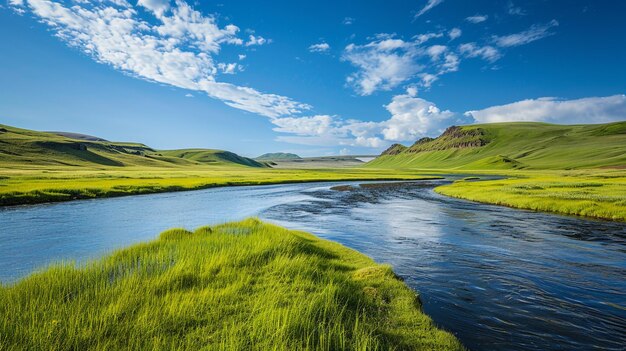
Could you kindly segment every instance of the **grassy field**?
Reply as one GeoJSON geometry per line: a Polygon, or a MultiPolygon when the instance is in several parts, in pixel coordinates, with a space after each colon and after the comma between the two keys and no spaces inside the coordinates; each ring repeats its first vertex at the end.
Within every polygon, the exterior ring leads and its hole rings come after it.
{"type": "Polygon", "coordinates": [[[617,170],[612,171],[604,170],[583,170],[579,171],[569,171],[537,172],[527,171],[507,172],[509,178],[500,180],[476,181],[471,179],[458,181],[452,184],[438,187],[435,191],[444,195],[486,203],[501,205],[517,208],[597,218],[618,221],[626,221],[626,172],[617,170]]]}
{"type": "Polygon", "coordinates": [[[489,181],[477,181],[469,179],[437,188],[436,192],[449,196],[487,203],[526,209],[622,221],[626,221],[626,122],[590,125],[557,125],[542,123],[516,122],[452,127],[436,139],[426,138],[419,140],[410,147],[396,144],[388,149],[382,156],[367,164],[368,169],[382,168],[404,170],[412,169],[418,172],[485,173],[505,176],[509,179],[489,181]]]}
{"type": "Polygon", "coordinates": [[[191,190],[222,186],[273,184],[321,181],[346,180],[389,180],[432,179],[438,177],[426,175],[410,170],[338,169],[296,170],[224,166],[197,166],[191,169],[178,169],[146,167],[126,167],[119,169],[105,168],[97,169],[70,167],[51,167],[31,170],[4,168],[0,164],[0,205],[10,205],[59,201],[173,191],[191,190]]]}
{"type": "Polygon", "coordinates": [[[249,219],[241,222],[200,228],[193,232],[182,229],[173,229],[162,233],[157,240],[118,251],[100,260],[78,267],[73,264],[60,264],[34,274],[10,286],[0,286],[0,349],[5,350],[200,350],[463,350],[454,336],[435,327],[429,317],[422,313],[419,301],[414,292],[399,280],[388,265],[381,265],[357,252],[302,232],[291,231],[249,219]]]}
{"type": "Polygon", "coordinates": [[[142,144],[113,142],[91,139],[70,138],[52,133],[41,132],[0,125],[0,205],[12,205],[161,192],[199,189],[220,186],[273,184],[295,182],[346,180],[392,180],[429,178],[412,171],[357,169],[336,169],[332,168],[304,170],[278,170],[270,168],[265,164],[227,151],[208,149],[157,150],[142,144]]]}
{"type": "Polygon", "coordinates": [[[613,168],[626,167],[626,122],[591,125],[555,125],[543,123],[516,122],[514,123],[499,123],[464,126],[455,131],[444,134],[436,139],[419,141],[409,148],[398,147],[390,151],[396,155],[384,155],[366,165],[373,168],[391,168],[395,169],[408,168],[432,169],[487,170],[538,169],[582,169],[602,167],[613,168]]]}

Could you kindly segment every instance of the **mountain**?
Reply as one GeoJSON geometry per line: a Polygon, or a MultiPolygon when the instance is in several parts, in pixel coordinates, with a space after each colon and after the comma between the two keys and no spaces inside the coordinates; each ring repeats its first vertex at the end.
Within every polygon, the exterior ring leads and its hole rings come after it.
{"type": "Polygon", "coordinates": [[[367,167],[391,168],[472,169],[563,169],[604,167],[609,168],[626,168],[626,121],[604,124],[582,125],[557,125],[544,123],[522,122],[483,124],[450,127],[443,134],[436,138],[422,138],[409,147],[398,144],[393,145],[374,160],[368,163],[367,167]]]}
{"type": "Polygon", "coordinates": [[[271,161],[290,160],[294,160],[301,159],[301,157],[295,154],[291,153],[283,153],[280,152],[276,153],[267,153],[262,155],[255,158],[255,160],[262,161],[271,161]]]}
{"type": "Polygon", "coordinates": [[[106,166],[121,167],[130,166],[153,167],[188,167],[206,165],[220,165],[258,167],[267,167],[262,163],[227,151],[207,149],[157,150],[141,143],[112,142],[99,138],[76,133],[54,132],[41,132],[0,125],[0,163],[4,166],[16,165],[21,168],[43,166],[84,166],[99,167],[106,166]]]}

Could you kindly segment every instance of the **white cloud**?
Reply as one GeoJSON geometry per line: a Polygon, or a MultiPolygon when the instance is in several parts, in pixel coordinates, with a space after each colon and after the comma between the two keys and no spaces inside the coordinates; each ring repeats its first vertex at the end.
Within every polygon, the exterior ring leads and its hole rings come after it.
{"type": "Polygon", "coordinates": [[[363,45],[350,44],[346,47],[341,59],[347,61],[358,69],[347,78],[347,83],[355,88],[359,95],[370,95],[376,91],[393,89],[402,83],[414,78],[420,78],[422,86],[429,87],[440,75],[457,70],[459,63],[458,56],[451,52],[446,46],[440,45],[424,46],[426,42],[434,38],[441,38],[443,33],[429,33],[416,36],[410,41],[394,38],[393,35],[385,34],[378,35],[373,41],[363,45]]]}
{"type": "Polygon", "coordinates": [[[247,56],[244,54],[240,54],[239,53],[238,58],[240,61],[245,59],[247,56]]]}
{"type": "MultiPolygon", "coordinates": [[[[201,14],[182,1],[176,1],[166,12],[165,1],[143,1],[141,5],[155,12],[155,24],[142,19],[135,8],[124,0],[74,2],[70,8],[60,2],[48,0],[25,0],[19,10],[27,9],[41,21],[49,25],[56,35],[70,46],[78,48],[100,63],[106,64],[141,79],[166,84],[185,89],[205,92],[209,96],[220,100],[232,107],[272,118],[299,113],[311,107],[280,95],[262,93],[252,88],[218,82],[214,79],[218,72],[234,73],[237,66],[230,64],[216,64],[213,57],[218,54],[222,45],[242,45],[243,41],[236,36],[240,28],[231,24],[219,28],[214,17],[201,14]]],[[[264,38],[251,35],[246,45],[259,45],[269,42],[264,38]]]]}
{"type": "Polygon", "coordinates": [[[144,7],[152,12],[157,16],[159,17],[170,8],[170,1],[168,0],[138,0],[137,4],[144,7]]]}
{"type": "Polygon", "coordinates": [[[445,0],[428,0],[427,4],[415,15],[415,19],[416,18],[422,15],[436,6],[442,3],[445,0]]]}
{"type": "Polygon", "coordinates": [[[405,94],[393,96],[391,103],[385,106],[392,116],[390,119],[381,123],[382,129],[381,133],[386,141],[400,141],[415,140],[421,137],[438,135],[451,125],[459,123],[463,124],[467,123],[468,117],[459,117],[454,113],[448,110],[441,111],[434,103],[415,96],[411,90],[405,94]]]}
{"type": "Polygon", "coordinates": [[[195,95],[188,93],[184,95],[186,96],[184,97],[193,98],[194,96],[195,95]]]}
{"type": "Polygon", "coordinates": [[[503,36],[493,36],[493,40],[498,46],[503,47],[510,47],[522,45],[527,44],[546,37],[554,34],[554,32],[550,32],[550,29],[559,25],[558,21],[553,20],[545,24],[536,24],[532,26],[527,30],[519,33],[503,36]]]}
{"type": "Polygon", "coordinates": [[[473,58],[478,57],[490,62],[494,62],[498,60],[501,56],[500,52],[495,48],[491,46],[479,46],[475,43],[464,43],[459,46],[459,52],[464,56],[473,58]]]}
{"type": "Polygon", "coordinates": [[[412,141],[425,136],[437,136],[451,124],[468,123],[472,121],[470,117],[459,115],[447,110],[442,111],[433,103],[416,96],[418,90],[414,87],[408,87],[406,94],[395,95],[391,102],[384,106],[391,115],[389,119],[378,122],[368,122],[350,119],[345,120],[335,116],[321,115],[297,118],[288,117],[272,119],[271,122],[278,127],[273,130],[284,133],[295,134],[295,136],[279,136],[276,140],[300,144],[334,146],[338,145],[377,148],[385,146],[392,142],[405,141],[412,141]]]}
{"type": "Polygon", "coordinates": [[[451,40],[453,40],[461,36],[462,34],[462,33],[461,29],[457,28],[453,28],[448,32],[448,36],[449,36],[451,40]]]}
{"type": "Polygon", "coordinates": [[[481,110],[468,111],[464,115],[474,118],[476,122],[481,123],[521,121],[547,122],[561,124],[605,123],[616,121],[622,121],[626,119],[626,94],[603,97],[593,97],[571,100],[564,100],[553,98],[528,99],[509,104],[491,107],[481,110]]]}
{"type": "Polygon", "coordinates": [[[355,19],[351,17],[345,17],[342,22],[342,24],[346,25],[350,25],[354,23],[355,19]]]}
{"type": "Polygon", "coordinates": [[[333,116],[325,115],[315,115],[317,116],[303,117],[290,117],[276,118],[271,120],[272,123],[277,126],[274,130],[280,132],[294,134],[301,136],[314,136],[326,134],[333,128],[335,124],[333,116]]]}
{"type": "Polygon", "coordinates": [[[339,151],[339,155],[346,156],[344,155],[348,155],[350,154],[350,150],[347,148],[343,148],[339,151]]]}
{"type": "Polygon", "coordinates": [[[329,50],[330,49],[330,45],[324,42],[320,43],[314,44],[308,47],[310,52],[325,52],[329,50]]]}
{"type": "Polygon", "coordinates": [[[248,40],[245,44],[245,46],[255,46],[255,45],[259,46],[271,43],[271,40],[265,38],[261,36],[257,36],[250,34],[248,40]]]}
{"type": "Polygon", "coordinates": [[[227,74],[235,74],[237,69],[241,70],[240,66],[236,63],[218,63],[217,67],[222,73],[227,74]]]}
{"type": "Polygon", "coordinates": [[[481,23],[487,20],[489,16],[488,15],[484,15],[476,14],[477,15],[467,17],[466,20],[467,21],[471,23],[476,24],[481,23]]]}

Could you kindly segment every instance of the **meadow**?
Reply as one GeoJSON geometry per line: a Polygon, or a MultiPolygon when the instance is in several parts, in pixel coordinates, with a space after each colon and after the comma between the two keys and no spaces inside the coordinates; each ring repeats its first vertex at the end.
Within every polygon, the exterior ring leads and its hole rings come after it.
{"type": "Polygon", "coordinates": [[[457,181],[451,184],[438,187],[434,190],[443,195],[486,203],[524,209],[618,221],[626,221],[626,172],[619,170],[579,170],[577,171],[512,171],[500,173],[506,175],[506,179],[494,180],[481,180],[469,179],[457,181]]]}
{"type": "Polygon", "coordinates": [[[139,143],[112,142],[92,137],[72,134],[73,139],[66,135],[22,129],[0,124],[0,205],[12,205],[164,192],[201,189],[220,186],[253,185],[324,181],[353,180],[389,180],[432,179],[434,176],[425,176],[412,171],[336,168],[337,159],[320,169],[272,169],[265,163],[222,150],[201,149],[158,150],[139,143]]]}
{"type": "Polygon", "coordinates": [[[353,168],[331,169],[316,169],[306,170],[258,168],[226,165],[222,166],[197,166],[190,168],[125,167],[117,169],[108,167],[99,169],[88,168],[52,167],[45,169],[0,168],[0,205],[14,205],[82,199],[201,189],[222,186],[236,186],[325,181],[374,180],[412,180],[441,178],[435,175],[427,175],[411,170],[384,170],[353,168]]]}
{"type": "Polygon", "coordinates": [[[463,350],[462,346],[453,335],[437,328],[428,316],[422,313],[419,298],[393,272],[390,266],[378,264],[358,252],[303,232],[293,231],[251,219],[240,222],[199,228],[192,232],[184,229],[172,229],[161,234],[158,239],[118,251],[98,260],[84,264],[66,263],[54,265],[31,275],[14,284],[0,286],[0,350],[104,350],[116,349],[189,350],[463,350]]]}

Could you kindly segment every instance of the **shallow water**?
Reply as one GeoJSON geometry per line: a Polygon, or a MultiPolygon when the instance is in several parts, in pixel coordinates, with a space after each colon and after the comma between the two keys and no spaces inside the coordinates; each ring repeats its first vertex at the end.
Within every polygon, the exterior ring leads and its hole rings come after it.
{"type": "Polygon", "coordinates": [[[111,250],[154,238],[160,231],[176,226],[191,228],[254,216],[292,228],[303,229],[361,251],[381,262],[391,263],[398,274],[412,287],[419,291],[426,311],[440,325],[456,334],[472,350],[623,350],[626,343],[626,225],[523,211],[447,198],[433,193],[433,186],[442,181],[423,181],[371,187],[364,187],[348,182],[225,188],[7,208],[0,209],[0,281],[10,282],[52,262],[62,260],[84,260],[97,257],[111,250]],[[334,185],[353,185],[346,191],[330,190],[334,185]]]}

